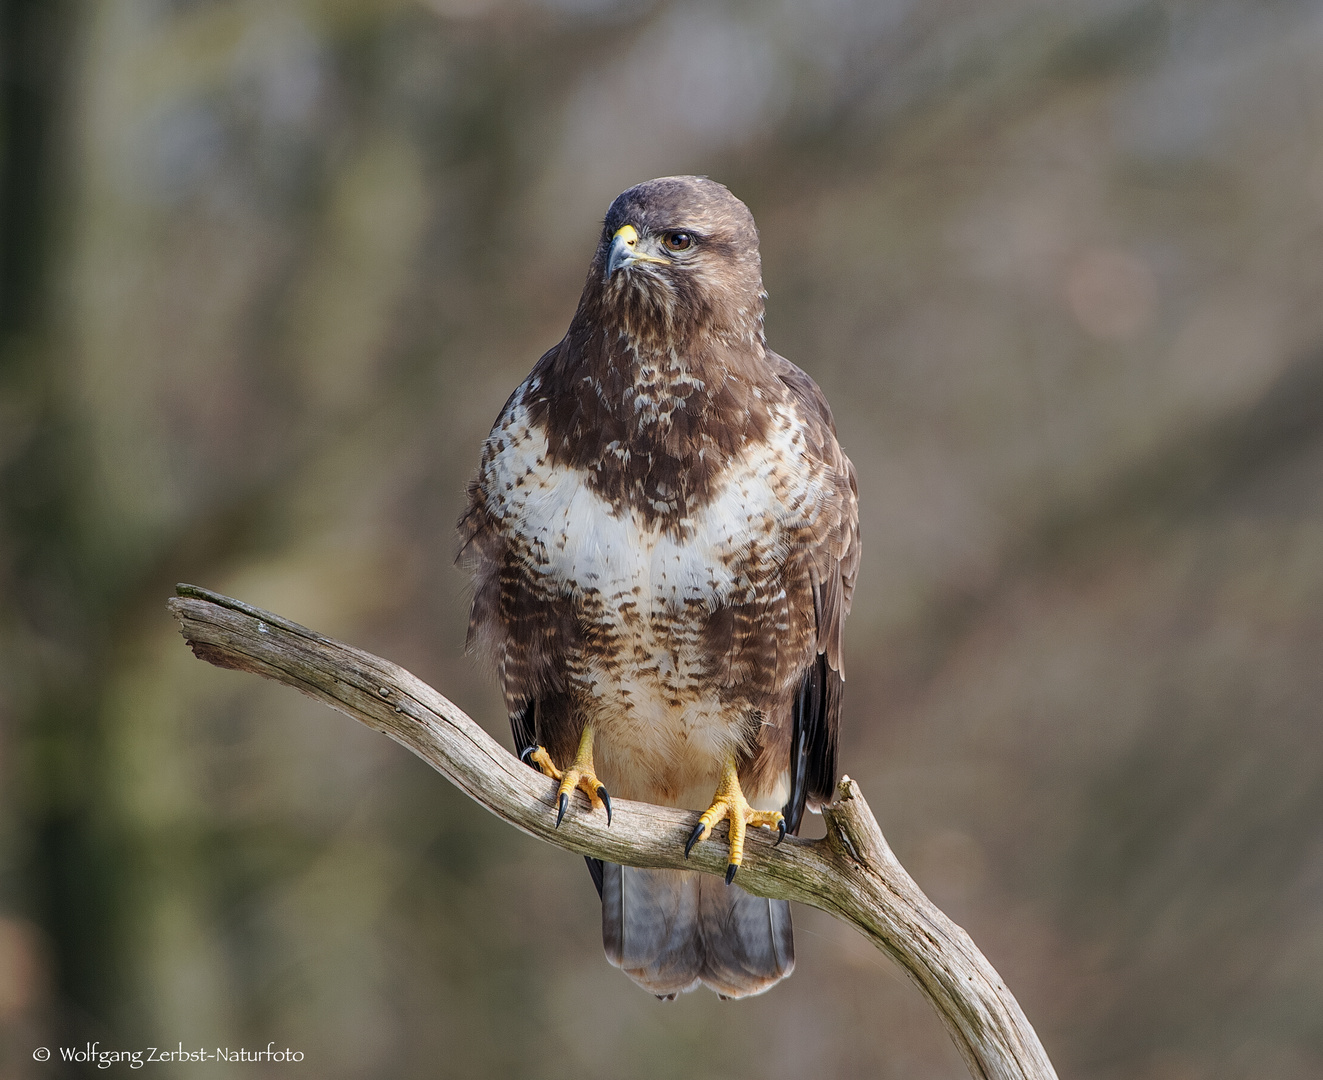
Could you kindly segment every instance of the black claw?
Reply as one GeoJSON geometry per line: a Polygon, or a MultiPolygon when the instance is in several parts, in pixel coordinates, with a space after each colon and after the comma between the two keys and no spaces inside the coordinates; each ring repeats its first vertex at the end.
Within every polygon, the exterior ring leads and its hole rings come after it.
{"type": "Polygon", "coordinates": [[[607,815],[607,822],[609,828],[612,817],[612,808],[609,794],[603,785],[599,785],[597,789],[597,794],[604,802],[607,815]]]}
{"type": "Polygon", "coordinates": [[[738,869],[738,864],[731,863],[728,867],[725,877],[725,883],[728,887],[732,882],[738,869]]]}
{"type": "Polygon", "coordinates": [[[689,838],[685,846],[685,857],[688,858],[692,849],[701,837],[703,830],[703,825],[701,821],[694,829],[689,838]]]}
{"type": "Polygon", "coordinates": [[[784,820],[780,820],[778,823],[778,837],[776,843],[777,846],[783,841],[786,835],[786,825],[784,820]]]}
{"type": "Polygon", "coordinates": [[[559,799],[559,805],[556,823],[557,829],[562,821],[568,807],[569,799],[568,793],[561,793],[559,799]]]}
{"type": "Polygon", "coordinates": [[[538,766],[530,760],[537,746],[529,746],[522,751],[520,755],[520,760],[525,763],[537,768],[538,766]]]}

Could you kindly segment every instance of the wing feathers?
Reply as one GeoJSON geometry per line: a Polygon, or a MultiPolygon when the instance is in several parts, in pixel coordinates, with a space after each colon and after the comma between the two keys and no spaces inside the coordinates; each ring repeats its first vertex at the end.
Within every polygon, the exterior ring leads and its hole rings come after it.
{"type": "Polygon", "coordinates": [[[792,707],[793,729],[791,744],[791,794],[785,809],[789,829],[797,831],[805,806],[820,805],[833,799],[837,778],[836,751],[844,677],[843,630],[858,573],[860,553],[856,473],[836,438],[833,418],[825,397],[811,378],[788,361],[772,353],[772,359],[780,365],[779,375],[797,402],[805,423],[807,443],[827,466],[834,490],[814,523],[806,542],[816,630],[816,653],[804,671],[792,707]]]}

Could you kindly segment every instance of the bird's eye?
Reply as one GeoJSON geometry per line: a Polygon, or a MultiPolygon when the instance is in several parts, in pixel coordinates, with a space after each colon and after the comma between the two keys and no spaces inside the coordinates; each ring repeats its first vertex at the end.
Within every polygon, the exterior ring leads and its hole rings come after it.
{"type": "Polygon", "coordinates": [[[667,233],[664,239],[664,243],[667,249],[673,251],[683,251],[689,249],[693,244],[693,236],[685,231],[667,233]]]}

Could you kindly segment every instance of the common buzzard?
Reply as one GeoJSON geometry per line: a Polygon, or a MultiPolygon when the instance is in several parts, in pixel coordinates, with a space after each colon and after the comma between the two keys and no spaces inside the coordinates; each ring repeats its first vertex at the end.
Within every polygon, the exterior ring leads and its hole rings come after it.
{"type": "Polygon", "coordinates": [[[664,999],[705,984],[728,998],[762,992],[791,972],[795,960],[788,903],[755,897],[732,885],[749,824],[797,832],[804,809],[831,799],[837,777],[836,744],[843,681],[842,632],[857,573],[860,552],[855,471],[838,444],[829,407],[814,380],[766,346],[758,234],[747,207],[716,181],[686,176],[653,180],[627,190],[612,203],[570,328],[509,398],[486,442],[460,525],[462,553],[474,576],[469,644],[492,660],[502,685],[518,753],[560,781],[558,824],[578,789],[610,820],[610,792],[626,798],[705,811],[686,850],[729,820],[727,884],[692,872],[625,868],[588,860],[603,906],[603,939],[609,961],[664,999]]]}

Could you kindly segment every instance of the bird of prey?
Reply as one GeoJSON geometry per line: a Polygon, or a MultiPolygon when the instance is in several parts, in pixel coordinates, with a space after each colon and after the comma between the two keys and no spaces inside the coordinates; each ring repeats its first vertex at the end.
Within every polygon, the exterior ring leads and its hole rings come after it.
{"type": "Polygon", "coordinates": [[[471,568],[474,590],[468,642],[495,664],[519,754],[560,782],[557,824],[582,791],[585,811],[611,814],[610,795],[703,811],[685,853],[727,819],[729,854],[726,881],[686,871],[634,869],[588,860],[601,899],[604,950],[636,983],[664,999],[705,984],[726,998],[761,993],[792,972],[794,961],[789,904],[750,895],[733,884],[749,825],[797,833],[803,811],[831,800],[837,778],[836,747],[843,681],[842,630],[851,602],[860,553],[855,472],[837,441],[829,405],[811,377],[767,347],[758,235],[749,209],[722,185],[704,177],[654,179],[623,192],[610,206],[577,310],[563,339],[544,354],[505,405],[485,443],[460,526],[461,557],[471,568]]]}

